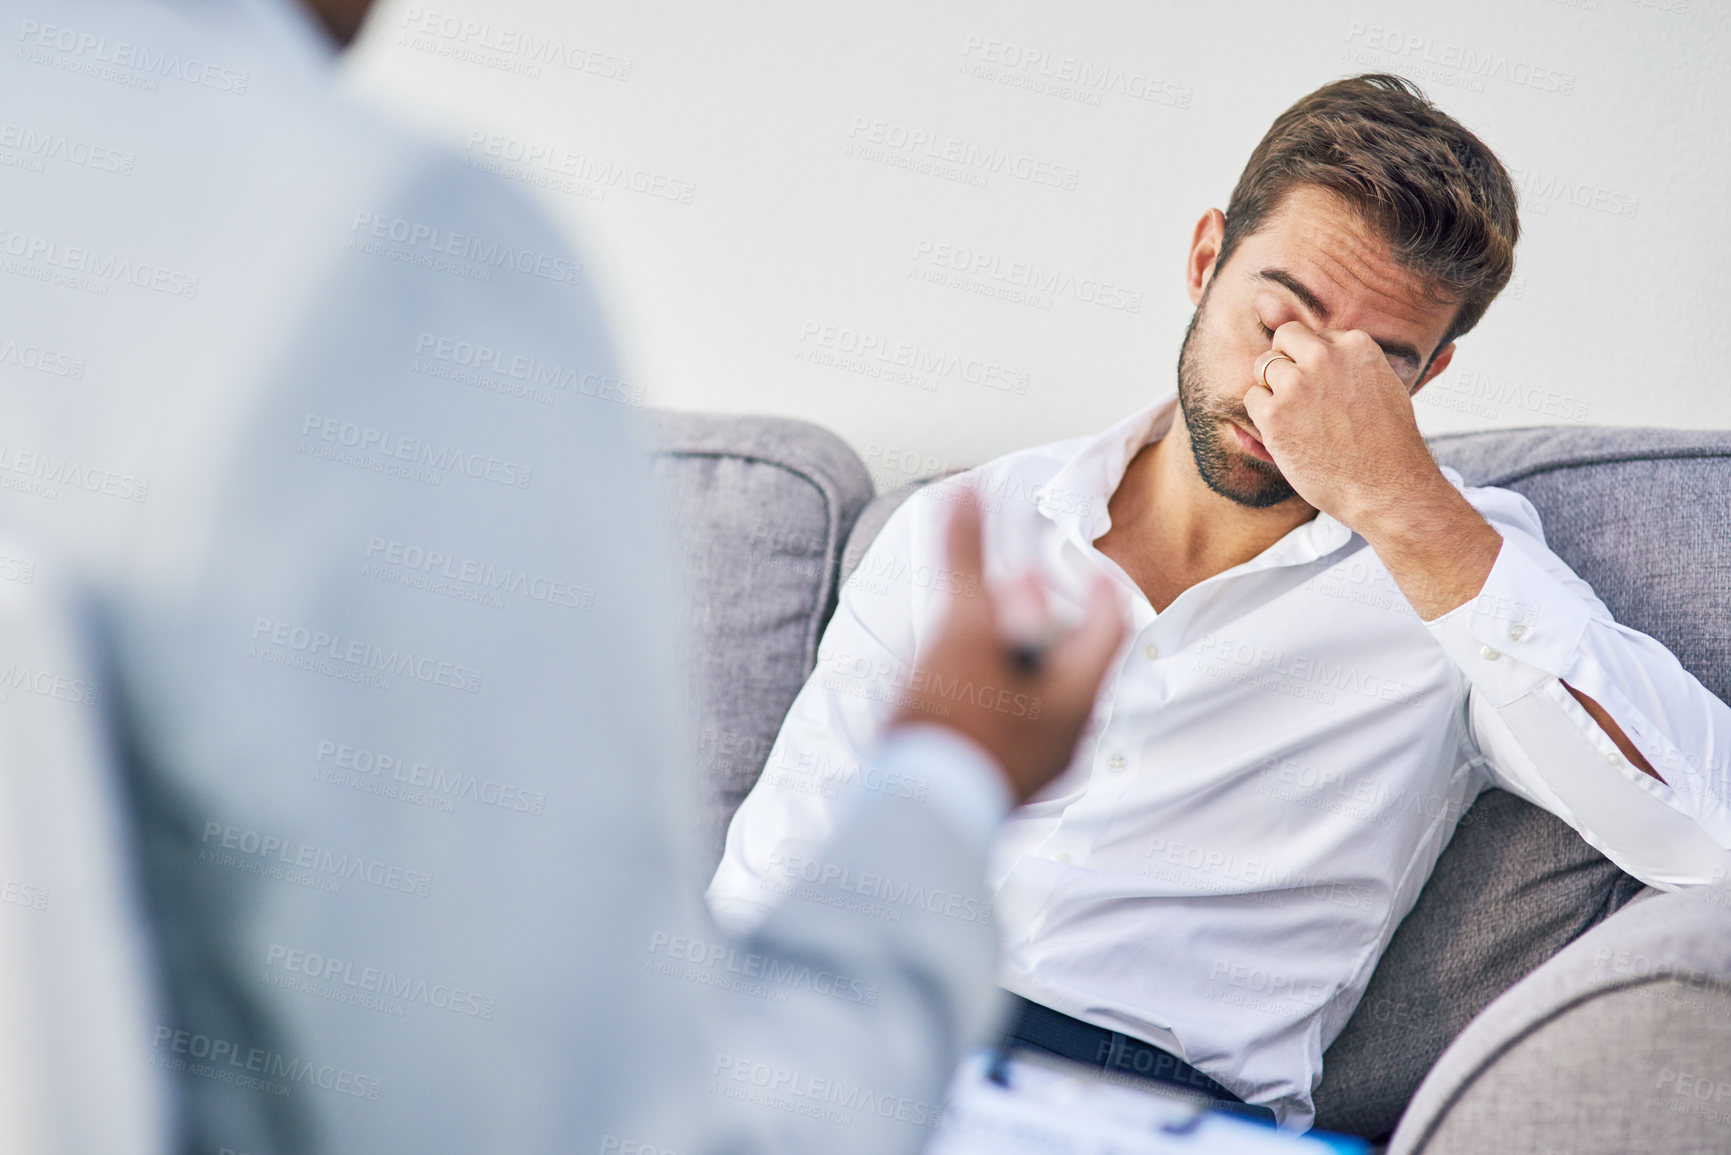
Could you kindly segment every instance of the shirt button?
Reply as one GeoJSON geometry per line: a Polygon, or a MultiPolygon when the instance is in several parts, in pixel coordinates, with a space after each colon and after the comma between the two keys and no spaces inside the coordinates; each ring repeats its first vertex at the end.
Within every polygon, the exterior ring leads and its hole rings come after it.
{"type": "Polygon", "coordinates": [[[1111,769],[1115,771],[1120,771],[1126,768],[1126,759],[1120,754],[1115,754],[1110,757],[1108,764],[1111,769]]]}
{"type": "Polygon", "coordinates": [[[1606,759],[1607,763],[1613,766],[1620,765],[1623,760],[1619,753],[1614,751],[1606,754],[1606,759]]]}
{"type": "Polygon", "coordinates": [[[1159,656],[1159,649],[1155,644],[1149,643],[1144,648],[1144,652],[1147,658],[1151,660],[1156,660],[1159,656]]]}
{"type": "Polygon", "coordinates": [[[1070,857],[1066,852],[1060,851],[1053,854],[1053,861],[1060,863],[1069,863],[1070,857]]]}
{"type": "Polygon", "coordinates": [[[1501,655],[1499,651],[1487,645],[1481,646],[1481,656],[1486,660],[1493,661],[1499,659],[1501,655]]]}
{"type": "Polygon", "coordinates": [[[1515,624],[1510,627],[1509,634],[1510,638],[1515,641],[1520,641],[1528,633],[1528,627],[1523,624],[1515,624]]]}

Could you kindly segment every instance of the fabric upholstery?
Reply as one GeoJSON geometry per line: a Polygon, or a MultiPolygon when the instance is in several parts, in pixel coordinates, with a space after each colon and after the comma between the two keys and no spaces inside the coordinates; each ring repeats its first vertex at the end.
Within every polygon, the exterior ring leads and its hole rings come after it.
{"type": "MultiPolygon", "coordinates": [[[[1490,791],[1465,814],[1418,903],[1394,936],[1356,1013],[1325,1055],[1324,1073],[1315,1095],[1318,1127],[1379,1138],[1391,1134],[1414,1090],[1447,1045],[1489,1002],[1642,889],[1559,820],[1503,791],[1490,791]]],[[[1503,486],[1524,494],[1539,510],[1551,547],[1591,585],[1619,621],[1656,637],[1720,698],[1731,698],[1731,486],[1731,433],[1580,427],[1548,427],[1442,436],[1430,442],[1438,460],[1459,470],[1468,484],[1503,486]]],[[[844,556],[843,581],[897,506],[923,482],[915,482],[876,498],[860,516],[844,556]]]]}
{"type": "Polygon", "coordinates": [[[1731,889],[1721,886],[1641,899],[1600,925],[1498,999],[1464,1032],[1423,1083],[1390,1147],[1398,1155],[1528,1155],[1565,1151],[1575,1155],[1718,1153],[1731,1148],[1731,889]]]}
{"type": "Polygon", "coordinates": [[[698,741],[698,771],[702,779],[701,837],[709,865],[718,862],[726,825],[762,769],[786,711],[815,664],[818,639],[836,600],[838,562],[850,528],[873,492],[870,477],[854,451],[818,425],[780,418],[666,412],[651,414],[651,434],[658,447],[652,467],[674,517],[686,571],[688,632],[698,741]]]}

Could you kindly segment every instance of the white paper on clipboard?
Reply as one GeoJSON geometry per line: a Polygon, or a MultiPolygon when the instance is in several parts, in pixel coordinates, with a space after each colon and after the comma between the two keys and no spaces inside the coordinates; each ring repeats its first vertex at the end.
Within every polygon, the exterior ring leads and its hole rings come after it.
{"type": "Polygon", "coordinates": [[[1102,1080],[1082,1070],[1015,1057],[1007,1061],[1008,1087],[986,1077],[993,1055],[982,1050],[963,1063],[952,1085],[941,1122],[924,1155],[1198,1155],[1321,1155],[1342,1150],[1336,1144],[1204,1110],[1193,1101],[1102,1080]]]}

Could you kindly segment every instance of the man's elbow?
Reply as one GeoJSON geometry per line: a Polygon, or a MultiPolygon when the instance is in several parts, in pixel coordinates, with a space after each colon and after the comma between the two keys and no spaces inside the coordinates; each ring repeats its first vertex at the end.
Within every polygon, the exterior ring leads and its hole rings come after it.
{"type": "Polygon", "coordinates": [[[1610,738],[1624,758],[1648,775],[1659,781],[1664,780],[1603,707],[1595,700],[1564,682],[1564,687],[1582,706],[1606,735],[1610,738]]]}

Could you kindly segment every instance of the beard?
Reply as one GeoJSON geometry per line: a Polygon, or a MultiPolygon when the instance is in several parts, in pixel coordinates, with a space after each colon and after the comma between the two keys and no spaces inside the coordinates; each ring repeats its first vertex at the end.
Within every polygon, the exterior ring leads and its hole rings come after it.
{"type": "Polygon", "coordinates": [[[1275,506],[1296,494],[1275,464],[1263,461],[1237,448],[1224,439],[1222,425],[1231,420],[1242,426],[1254,427],[1243,405],[1232,406],[1221,400],[1213,388],[1203,364],[1207,336],[1198,332],[1207,312],[1208,296],[1206,289],[1182,341],[1178,370],[1178,397],[1198,473],[1211,491],[1242,506],[1256,510],[1275,506]]]}

